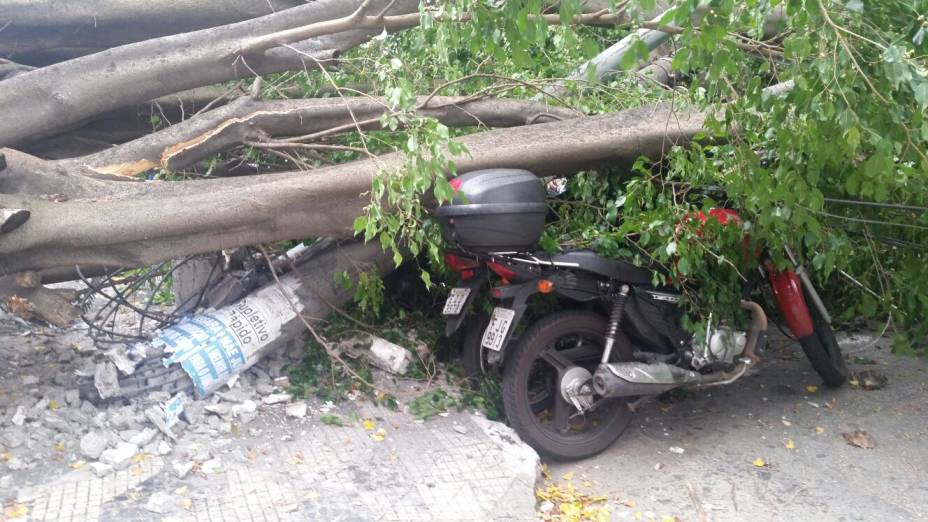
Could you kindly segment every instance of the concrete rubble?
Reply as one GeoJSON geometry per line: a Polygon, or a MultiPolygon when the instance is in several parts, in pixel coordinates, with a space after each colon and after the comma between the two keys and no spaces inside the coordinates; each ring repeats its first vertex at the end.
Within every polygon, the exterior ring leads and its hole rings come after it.
{"type": "MultiPolygon", "coordinates": [[[[60,474],[79,481],[108,480],[125,474],[142,479],[162,469],[161,480],[199,484],[249,464],[256,457],[281,459],[280,472],[322,450],[317,446],[312,450],[276,455],[274,444],[297,444],[315,429],[352,429],[322,425],[318,417],[332,412],[347,420],[350,416],[337,405],[293,396],[285,368],[302,360],[304,350],[284,347],[267,355],[207,398],[198,400],[181,392],[171,393],[157,389],[128,399],[120,397],[118,370],[111,357],[94,347],[84,327],[50,331],[33,325],[9,327],[10,319],[0,310],[0,504],[31,501],[34,490],[47,487],[49,476],[60,474]],[[267,427],[268,418],[303,426],[303,431],[275,431],[267,427]],[[95,403],[85,400],[86,385],[106,400],[95,403]],[[261,453],[251,451],[237,441],[247,441],[251,444],[266,444],[261,453]]],[[[185,512],[184,500],[171,489],[152,489],[129,499],[141,510],[127,518],[146,520],[185,512]]],[[[404,374],[414,356],[409,350],[381,339],[374,339],[368,355],[391,373],[404,374]]],[[[380,438],[373,439],[355,422],[363,444],[388,444],[403,435],[404,420],[378,424],[380,438]]],[[[523,482],[531,505],[531,491],[537,473],[537,455],[533,463],[512,457],[512,472],[523,482]]],[[[465,422],[464,417],[440,429],[450,437],[474,437],[481,432],[474,423],[489,422],[478,418],[465,422]]],[[[488,437],[509,449],[512,445],[502,437],[488,437]]],[[[358,448],[348,449],[340,459],[355,457],[358,448]]],[[[297,513],[306,508],[296,500],[289,503],[297,513]]],[[[331,463],[312,472],[339,468],[331,463]]],[[[493,466],[509,460],[493,458],[493,466]]],[[[353,408],[364,401],[349,402],[353,408]]],[[[401,444],[419,444],[416,439],[401,444]]]]}

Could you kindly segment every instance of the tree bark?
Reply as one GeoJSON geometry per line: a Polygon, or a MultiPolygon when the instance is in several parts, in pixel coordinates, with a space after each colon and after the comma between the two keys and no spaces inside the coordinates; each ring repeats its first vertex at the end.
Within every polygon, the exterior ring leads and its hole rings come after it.
{"type": "MultiPolygon", "coordinates": [[[[4,81],[0,96],[0,114],[17,124],[0,126],[0,146],[7,146],[50,135],[84,120],[116,109],[196,87],[215,84],[235,79],[305,68],[318,69],[317,59],[328,60],[340,51],[354,47],[381,31],[373,24],[362,30],[345,30],[341,26],[337,34],[315,34],[307,29],[324,27],[355,12],[361,1],[319,0],[284,12],[229,25],[139,42],[21,74],[4,81]],[[297,46],[300,52],[279,46],[294,43],[306,40],[297,46]],[[252,47],[256,42],[267,42],[262,48],[252,47]],[[245,49],[255,50],[243,55],[245,49]],[[280,34],[290,36],[277,39],[280,34]]],[[[376,0],[370,3],[370,11],[376,12],[391,4],[390,15],[415,12],[418,3],[414,0],[376,0]]]]}
{"type": "MultiPolygon", "coordinates": [[[[277,240],[307,237],[351,237],[353,221],[370,200],[361,195],[369,190],[372,177],[381,169],[397,169],[405,157],[396,152],[370,160],[359,161],[311,171],[255,177],[168,183],[116,183],[125,194],[95,201],[80,200],[52,201],[48,198],[19,195],[0,195],[0,207],[29,209],[33,215],[25,225],[0,237],[0,274],[76,265],[141,266],[169,258],[277,240]]],[[[658,159],[674,144],[686,142],[703,129],[703,114],[662,104],[605,115],[484,132],[459,139],[468,149],[470,154],[455,159],[458,172],[494,167],[526,168],[540,175],[567,174],[605,164],[630,164],[642,155],[658,159]]],[[[100,193],[116,193],[113,182],[93,180],[108,187],[100,193]]]]}
{"type": "Polygon", "coordinates": [[[212,0],[208,2],[193,0],[87,0],[80,1],[42,0],[0,0],[0,27],[9,24],[0,34],[0,56],[9,57],[27,65],[42,66],[138,41],[229,24],[267,15],[279,11],[304,4],[304,0],[212,0]]]}

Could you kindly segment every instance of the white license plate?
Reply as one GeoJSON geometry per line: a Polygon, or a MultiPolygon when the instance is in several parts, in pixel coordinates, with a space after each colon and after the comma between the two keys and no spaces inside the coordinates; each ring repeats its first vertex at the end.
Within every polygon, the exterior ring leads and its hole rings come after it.
{"type": "Polygon", "coordinates": [[[481,344],[488,349],[495,351],[500,351],[514,317],[516,311],[509,309],[496,307],[493,311],[490,322],[483,335],[481,344]]]}
{"type": "Polygon", "coordinates": [[[453,288],[451,291],[445,303],[442,313],[444,315],[458,315],[463,308],[471,292],[471,288],[453,288]]]}

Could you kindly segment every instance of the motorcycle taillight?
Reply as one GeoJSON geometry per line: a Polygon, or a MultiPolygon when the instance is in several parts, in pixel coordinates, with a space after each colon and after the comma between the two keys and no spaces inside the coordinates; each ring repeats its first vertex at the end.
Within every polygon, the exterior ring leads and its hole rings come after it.
{"type": "Polygon", "coordinates": [[[474,269],[479,268],[479,263],[476,259],[460,256],[450,253],[444,253],[445,264],[452,270],[460,274],[463,280],[469,279],[474,276],[474,269]]]}
{"type": "Polygon", "coordinates": [[[488,268],[501,277],[504,281],[510,281],[514,279],[518,274],[516,272],[504,265],[494,261],[489,261],[486,263],[488,268]]]}

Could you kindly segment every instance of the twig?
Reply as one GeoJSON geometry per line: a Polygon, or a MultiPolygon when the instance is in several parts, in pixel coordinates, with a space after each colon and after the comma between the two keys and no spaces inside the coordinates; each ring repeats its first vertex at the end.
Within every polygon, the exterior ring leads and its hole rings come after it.
{"type": "Polygon", "coordinates": [[[690,482],[687,482],[687,487],[690,498],[696,508],[699,522],[705,522],[708,520],[704,508],[699,500],[697,495],[693,486],[690,482]]]}

